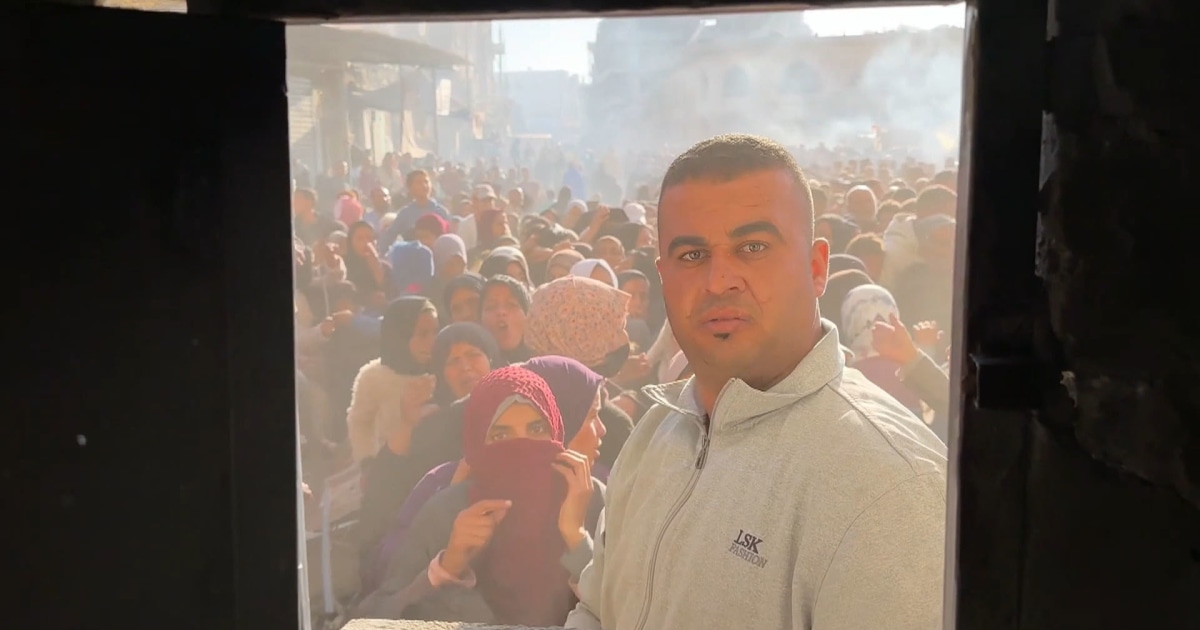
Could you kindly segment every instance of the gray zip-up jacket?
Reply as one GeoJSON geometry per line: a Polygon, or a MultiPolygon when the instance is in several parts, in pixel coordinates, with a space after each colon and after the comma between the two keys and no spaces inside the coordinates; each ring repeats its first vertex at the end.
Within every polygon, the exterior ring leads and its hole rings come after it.
{"type": "Polygon", "coordinates": [[[835,328],[825,320],[823,337],[789,377],[767,392],[755,390],[737,378],[723,387],[709,419],[696,401],[691,380],[646,390],[657,404],[640,420],[613,468],[593,558],[579,584],[580,603],[567,619],[568,628],[618,630],[692,630],[699,628],[850,630],[934,630],[941,629],[944,559],[946,448],[921,421],[856,370],[846,369],[835,328]]]}

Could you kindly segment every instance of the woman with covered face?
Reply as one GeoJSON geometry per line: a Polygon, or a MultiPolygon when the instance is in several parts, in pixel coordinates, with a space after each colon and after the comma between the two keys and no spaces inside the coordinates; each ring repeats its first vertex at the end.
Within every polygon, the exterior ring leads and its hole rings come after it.
{"type": "MultiPolygon", "coordinates": [[[[602,482],[607,480],[609,465],[600,460],[600,452],[607,430],[601,414],[606,398],[602,377],[577,361],[563,357],[537,357],[521,365],[543,378],[550,387],[562,415],[567,449],[587,456],[594,477],[602,482]]],[[[380,577],[397,549],[401,546],[414,519],[426,502],[437,493],[455,483],[463,481],[470,477],[470,470],[465,460],[448,460],[429,471],[414,488],[398,511],[396,519],[381,544],[379,553],[375,560],[375,569],[380,577]]],[[[377,583],[368,578],[364,583],[373,588],[377,583]]]]}
{"type": "Polygon", "coordinates": [[[383,585],[363,600],[356,613],[362,617],[458,621],[543,627],[561,624],[577,601],[573,588],[591,557],[592,539],[603,504],[603,484],[593,478],[587,456],[565,449],[562,416],[547,382],[535,373],[517,365],[494,371],[473,389],[465,415],[462,443],[470,478],[440,491],[421,509],[389,568],[383,585]]]}
{"type": "Polygon", "coordinates": [[[413,488],[430,469],[444,461],[461,459],[461,438],[465,406],[464,399],[492,368],[502,365],[497,346],[489,333],[475,323],[450,324],[438,334],[433,346],[430,370],[437,380],[432,393],[434,405],[424,409],[417,425],[402,439],[392,440],[363,466],[370,474],[360,526],[363,557],[361,574],[365,585],[378,577],[375,561],[380,540],[394,524],[395,516],[413,488]]]}

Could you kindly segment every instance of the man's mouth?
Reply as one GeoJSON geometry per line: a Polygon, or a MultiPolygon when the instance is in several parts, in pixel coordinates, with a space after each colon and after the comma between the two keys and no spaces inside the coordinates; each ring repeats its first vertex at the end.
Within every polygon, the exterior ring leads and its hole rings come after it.
{"type": "Polygon", "coordinates": [[[743,328],[748,322],[748,318],[743,312],[727,309],[717,310],[705,315],[702,320],[702,326],[716,337],[726,338],[734,332],[743,328]]]}

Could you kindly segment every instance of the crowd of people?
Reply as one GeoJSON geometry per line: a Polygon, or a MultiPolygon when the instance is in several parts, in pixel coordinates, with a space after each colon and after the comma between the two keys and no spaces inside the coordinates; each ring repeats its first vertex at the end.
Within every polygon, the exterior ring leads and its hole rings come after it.
{"type": "MultiPolygon", "coordinates": [[[[343,518],[352,522],[334,557],[334,590],[344,618],[419,619],[552,626],[590,627],[579,612],[602,608],[587,591],[600,548],[614,549],[613,533],[605,532],[607,484],[628,441],[640,453],[648,448],[636,429],[642,422],[662,423],[663,409],[676,409],[666,386],[712,370],[671,327],[690,315],[671,303],[657,259],[671,257],[692,270],[703,264],[702,238],[684,235],[660,243],[660,191],[672,162],[665,156],[639,181],[601,186],[616,193],[587,195],[586,169],[570,163],[557,181],[538,181],[530,168],[459,164],[388,153],[378,165],[338,163],[317,178],[298,169],[293,193],[297,380],[304,480],[316,506],[334,473],[356,468],[359,494],[343,518]]],[[[828,267],[818,270],[772,262],[778,282],[815,273],[827,278],[815,292],[823,325],[835,331],[835,354],[943,443],[947,436],[957,172],[912,158],[792,151],[813,158],[803,166],[812,219],[811,239],[828,243],[828,267]]],[[[756,531],[738,532],[740,559],[766,566],[756,531]]],[[[737,314],[703,324],[722,340],[741,329],[737,314]]],[[[699,285],[725,282],[711,274],[692,278],[699,285]]],[[[751,242],[739,256],[761,255],[751,242]]],[[[695,469],[705,466],[707,436],[695,469]]],[[[623,517],[642,508],[623,502],[623,517]]],[[[712,416],[716,400],[697,413],[712,416]]],[[[639,475],[675,474],[641,468],[639,475]]],[[[622,487],[645,481],[623,476],[622,487]]]]}

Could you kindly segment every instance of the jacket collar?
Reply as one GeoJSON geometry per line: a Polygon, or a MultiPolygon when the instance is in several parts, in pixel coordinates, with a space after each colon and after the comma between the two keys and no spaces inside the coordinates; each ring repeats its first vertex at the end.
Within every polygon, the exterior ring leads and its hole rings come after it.
{"type": "MultiPolygon", "coordinates": [[[[789,406],[811,395],[841,375],[845,362],[836,327],[829,320],[821,319],[822,335],[812,349],[786,378],[767,391],[757,390],[738,378],[728,381],[718,397],[714,411],[715,429],[730,428],[789,406]]],[[[702,419],[706,416],[695,395],[695,376],[685,381],[664,385],[647,386],[642,390],[651,400],[679,413],[702,419]]]]}

